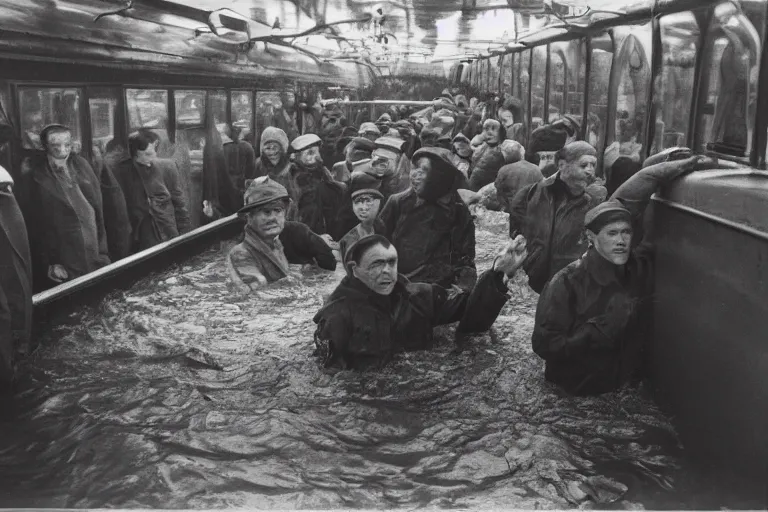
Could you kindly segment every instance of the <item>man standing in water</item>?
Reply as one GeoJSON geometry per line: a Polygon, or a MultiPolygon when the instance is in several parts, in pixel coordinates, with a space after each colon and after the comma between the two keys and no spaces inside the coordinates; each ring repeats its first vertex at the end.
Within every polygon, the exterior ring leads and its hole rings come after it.
{"type": "Polygon", "coordinates": [[[527,255],[524,237],[519,237],[509,244],[496,256],[492,268],[484,272],[470,291],[449,290],[435,284],[412,283],[404,276],[398,273],[398,251],[384,236],[374,234],[361,239],[348,249],[345,261],[347,274],[314,318],[317,327],[315,337],[317,352],[326,365],[349,369],[377,368],[385,364],[398,352],[430,349],[433,345],[433,327],[458,321],[457,335],[482,332],[490,328],[508,298],[505,280],[513,276],[527,255]]]}
{"type": "Polygon", "coordinates": [[[244,199],[245,206],[237,213],[246,219],[244,241],[232,248],[227,256],[226,263],[229,277],[240,291],[247,292],[285,278],[296,277],[289,268],[289,263],[300,264],[315,263],[322,268],[333,271],[336,267],[336,261],[331,249],[324,240],[310,230],[305,224],[285,220],[285,214],[290,202],[287,190],[280,184],[265,175],[249,182],[244,199]]]}

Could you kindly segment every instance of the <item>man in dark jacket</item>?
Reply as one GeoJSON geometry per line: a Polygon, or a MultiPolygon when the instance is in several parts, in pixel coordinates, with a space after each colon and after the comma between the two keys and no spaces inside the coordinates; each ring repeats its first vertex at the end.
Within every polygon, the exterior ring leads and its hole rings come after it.
{"type": "Polygon", "coordinates": [[[362,160],[367,160],[371,158],[371,154],[376,147],[374,143],[367,138],[359,137],[354,137],[348,142],[343,151],[345,156],[345,160],[334,164],[332,168],[332,176],[334,180],[343,183],[349,183],[351,174],[354,171],[353,164],[362,160]]]}
{"type": "Polygon", "coordinates": [[[573,395],[591,395],[611,391],[638,376],[641,369],[643,347],[649,323],[647,317],[653,286],[653,248],[648,236],[633,249],[633,238],[643,220],[643,213],[652,195],[658,187],[693,169],[703,157],[692,157],[684,160],[664,162],[645,168],[624,183],[610,199],[587,212],[583,222],[589,241],[589,248],[582,258],[572,263],[556,274],[543,290],[539,299],[532,341],[534,351],[546,361],[545,378],[573,395]]]}
{"type": "Polygon", "coordinates": [[[318,355],[323,359],[325,366],[333,366],[345,369],[363,369],[380,367],[388,362],[396,352],[430,349],[433,344],[433,330],[435,326],[459,321],[458,334],[488,331],[508,298],[504,277],[512,277],[525,257],[525,241],[520,237],[506,247],[494,261],[493,267],[482,274],[472,289],[464,291],[448,290],[435,284],[413,283],[398,273],[398,250],[382,235],[371,235],[361,239],[350,247],[346,260],[348,273],[313,319],[317,325],[315,340],[318,355]]]}
{"type": "Polygon", "coordinates": [[[238,208],[244,205],[240,201],[244,195],[245,189],[245,180],[256,176],[256,159],[254,149],[249,143],[239,139],[237,133],[233,134],[228,124],[221,127],[221,135],[223,146],[223,153],[227,172],[232,188],[236,193],[238,208]]]}
{"type": "Polygon", "coordinates": [[[498,200],[503,210],[509,212],[511,203],[517,193],[523,188],[537,183],[543,179],[543,175],[537,166],[525,160],[521,160],[510,164],[505,165],[500,169],[495,181],[495,186],[498,200]]]}
{"type": "Polygon", "coordinates": [[[336,260],[331,249],[321,237],[311,231],[305,224],[284,220],[290,199],[288,192],[282,185],[265,175],[249,182],[244,199],[245,206],[238,212],[246,221],[244,240],[230,250],[227,256],[227,268],[231,280],[240,291],[247,292],[287,278],[295,278],[289,267],[289,263],[300,264],[316,264],[320,267],[329,270],[336,270],[336,260]]]}
{"type": "Polygon", "coordinates": [[[27,231],[21,211],[12,191],[13,179],[4,167],[0,166],[0,382],[9,381],[13,378],[15,348],[24,347],[29,343],[32,323],[32,266],[27,231]]]}
{"type": "Polygon", "coordinates": [[[125,198],[133,233],[132,238],[133,252],[141,251],[173,238],[190,230],[190,220],[188,206],[185,194],[181,186],[176,166],[174,161],[156,158],[156,143],[144,134],[138,133],[129,138],[129,158],[120,163],[115,170],[115,176],[121,187],[125,198]]]}
{"type": "Polygon", "coordinates": [[[384,235],[391,240],[400,256],[399,271],[412,281],[438,284],[447,288],[455,284],[466,291],[471,289],[476,280],[475,257],[475,226],[470,211],[457,192],[457,183],[463,181],[463,176],[453,164],[451,151],[440,148],[422,148],[415,152],[412,159],[413,168],[410,175],[411,188],[388,199],[380,215],[385,228],[384,235]]]}
{"type": "Polygon", "coordinates": [[[539,294],[547,281],[560,270],[573,261],[577,260],[588,248],[583,236],[583,223],[586,212],[600,202],[587,192],[587,187],[594,178],[597,151],[590,145],[582,140],[570,144],[558,152],[558,172],[548,178],[521,189],[513,199],[510,208],[510,235],[523,234],[527,240],[529,256],[524,265],[532,289],[539,294]]]}
{"type": "Polygon", "coordinates": [[[110,263],[103,213],[101,189],[98,179],[87,160],[72,152],[73,143],[70,130],[62,125],[49,125],[42,130],[40,137],[46,153],[32,156],[23,163],[21,185],[18,189],[23,200],[19,201],[29,230],[36,289],[41,290],[86,274],[110,263]]]}
{"type": "Polygon", "coordinates": [[[291,179],[295,186],[299,221],[305,224],[315,233],[321,235],[328,234],[334,240],[338,240],[347,233],[337,220],[344,201],[345,185],[333,180],[329,170],[324,165],[320,153],[321,140],[316,134],[308,134],[297,137],[291,144],[291,149],[297,154],[291,168],[291,179]]]}

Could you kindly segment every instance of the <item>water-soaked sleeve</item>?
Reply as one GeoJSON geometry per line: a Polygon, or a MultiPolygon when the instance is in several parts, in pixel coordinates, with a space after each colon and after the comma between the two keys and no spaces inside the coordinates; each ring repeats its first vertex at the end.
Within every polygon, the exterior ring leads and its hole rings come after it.
{"type": "Polygon", "coordinates": [[[320,268],[332,271],[336,269],[337,262],[329,245],[318,235],[305,226],[304,236],[305,246],[317,263],[320,268]]]}
{"type": "Polygon", "coordinates": [[[314,318],[317,326],[314,337],[316,348],[316,353],[322,360],[325,367],[335,366],[344,369],[351,367],[348,351],[352,334],[351,318],[344,304],[338,303],[323,308],[314,318]]]}
{"type": "Polygon", "coordinates": [[[554,277],[543,289],[537,305],[532,341],[533,351],[545,360],[567,359],[574,355],[596,347],[604,346],[610,342],[597,326],[602,323],[600,318],[592,319],[579,325],[575,321],[573,290],[569,285],[566,275],[562,272],[554,277]]]}
{"type": "Polygon", "coordinates": [[[242,292],[248,292],[268,284],[267,280],[259,268],[253,261],[246,249],[240,245],[236,245],[230,251],[227,256],[226,261],[227,272],[230,279],[235,286],[242,292]]]}

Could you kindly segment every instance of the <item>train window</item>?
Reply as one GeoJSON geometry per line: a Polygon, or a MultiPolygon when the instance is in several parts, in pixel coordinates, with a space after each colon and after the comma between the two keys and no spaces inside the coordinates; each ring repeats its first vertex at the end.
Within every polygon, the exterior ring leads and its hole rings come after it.
{"type": "MultiPolygon", "coordinates": [[[[516,74],[514,80],[517,85],[519,93],[518,97],[521,101],[523,110],[523,114],[522,125],[524,130],[527,123],[527,117],[529,105],[528,98],[529,100],[530,79],[529,68],[531,51],[524,51],[519,54],[516,74]]],[[[527,142],[527,136],[525,133],[521,136],[517,136],[519,141],[525,143],[527,142]]]]}
{"type": "Polygon", "coordinates": [[[64,125],[70,128],[71,132],[74,152],[79,153],[82,148],[82,142],[80,116],[80,90],[76,88],[53,88],[19,87],[19,98],[22,139],[23,147],[27,149],[43,149],[38,135],[44,126],[55,123],[64,125]]]}
{"type": "Polygon", "coordinates": [[[568,82],[567,80],[568,91],[566,107],[566,112],[579,118],[582,116],[586,76],[586,44],[584,40],[579,40],[571,43],[568,47],[568,82]]]}
{"type": "Polygon", "coordinates": [[[220,91],[213,91],[208,94],[208,99],[211,103],[211,110],[216,128],[220,134],[230,137],[230,133],[228,121],[227,100],[227,93],[222,90],[220,91]]]}
{"type": "Polygon", "coordinates": [[[650,81],[651,71],[650,60],[652,40],[652,28],[650,23],[640,26],[634,27],[617,43],[618,51],[613,65],[618,72],[614,126],[609,132],[603,163],[604,170],[608,174],[613,165],[619,157],[629,158],[633,163],[624,162],[626,166],[640,166],[644,155],[644,130],[647,108],[648,85],[650,81]]]}
{"type": "Polygon", "coordinates": [[[233,128],[235,128],[239,139],[252,141],[253,135],[253,97],[251,91],[231,91],[231,116],[233,128]]]}
{"type": "Polygon", "coordinates": [[[176,116],[176,139],[186,145],[189,149],[194,164],[198,156],[200,160],[200,165],[202,165],[202,151],[205,145],[205,116],[206,94],[204,90],[176,90],[174,93],[175,98],[176,116]]]}
{"type": "Polygon", "coordinates": [[[654,85],[654,99],[656,111],[655,135],[652,147],[652,154],[670,147],[686,145],[686,140],[695,76],[695,62],[700,32],[695,16],[690,12],[683,12],[663,17],[660,21],[662,46],[662,69],[654,85]]]}
{"type": "Polygon", "coordinates": [[[111,161],[116,161],[125,157],[124,120],[120,106],[121,91],[116,88],[95,87],[88,90],[88,97],[92,142],[91,157],[94,170],[100,171],[108,157],[111,161]]]}
{"type": "Polygon", "coordinates": [[[606,34],[592,39],[592,48],[590,81],[589,85],[590,89],[589,107],[587,117],[587,127],[585,139],[597,149],[601,150],[605,135],[608,118],[608,88],[613,58],[613,42],[611,36],[606,34]]]}
{"type": "Polygon", "coordinates": [[[531,89],[531,131],[544,124],[544,114],[546,70],[546,66],[547,46],[537,46],[532,51],[532,68],[530,85],[531,89]]]}
{"type": "Polygon", "coordinates": [[[566,63],[563,53],[559,46],[553,45],[551,49],[550,65],[549,70],[549,111],[548,122],[552,123],[563,115],[565,110],[566,90],[567,86],[566,81],[567,74],[566,63]]]}
{"type": "Polygon", "coordinates": [[[140,128],[146,128],[163,130],[167,130],[168,124],[168,92],[165,90],[141,89],[126,89],[126,103],[129,120],[129,132],[133,133],[140,128]]]}
{"type": "MultiPolygon", "coordinates": [[[[731,2],[719,5],[715,10],[708,33],[706,54],[710,60],[706,68],[708,72],[703,85],[707,91],[706,101],[701,110],[699,132],[702,139],[696,143],[704,145],[700,149],[744,157],[749,155],[756,108],[756,96],[761,38],[753,23],[731,2]]],[[[761,19],[759,26],[765,25],[761,19]]]]}
{"type": "Polygon", "coordinates": [[[519,82],[517,79],[519,72],[519,62],[521,57],[521,53],[514,53],[509,56],[510,59],[507,73],[511,89],[507,89],[512,95],[518,98],[522,97],[521,95],[519,82]]]}

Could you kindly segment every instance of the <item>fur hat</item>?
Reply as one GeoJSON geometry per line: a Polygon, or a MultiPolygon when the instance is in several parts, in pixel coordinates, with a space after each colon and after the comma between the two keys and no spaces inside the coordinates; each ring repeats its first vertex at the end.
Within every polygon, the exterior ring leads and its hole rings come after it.
{"type": "Polygon", "coordinates": [[[567,138],[567,134],[564,130],[555,128],[551,126],[544,126],[534,130],[531,134],[528,150],[529,153],[536,153],[544,151],[559,151],[565,145],[567,138]]]}

